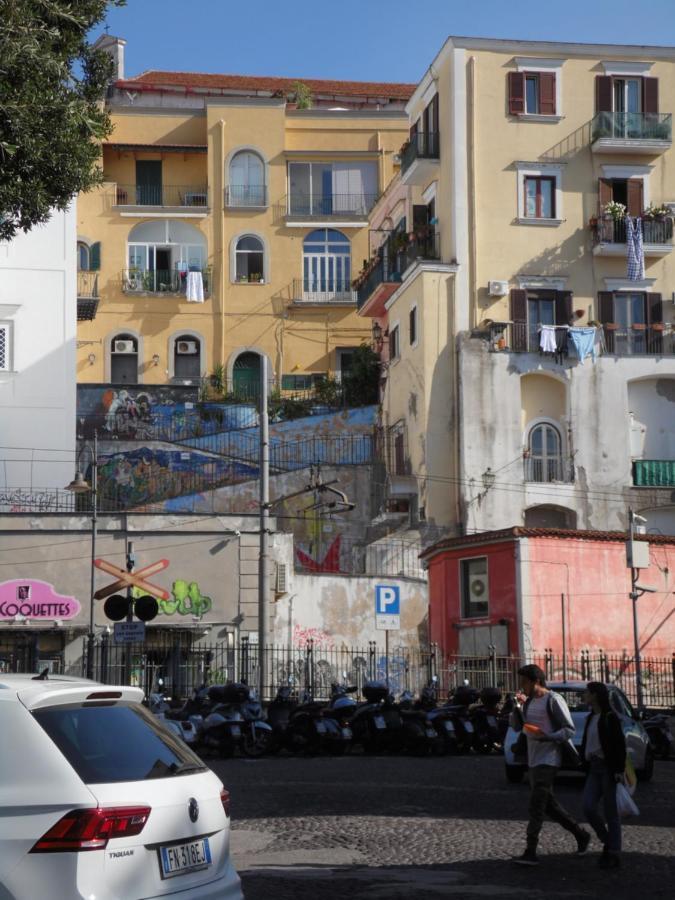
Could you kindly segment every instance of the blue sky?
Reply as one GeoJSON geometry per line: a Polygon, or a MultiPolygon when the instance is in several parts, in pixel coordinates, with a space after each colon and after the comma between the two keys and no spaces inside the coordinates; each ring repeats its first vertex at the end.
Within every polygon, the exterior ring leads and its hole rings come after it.
{"type": "Polygon", "coordinates": [[[171,70],[383,81],[418,81],[448,34],[532,39],[645,44],[675,44],[675,0],[565,0],[559,3],[524,0],[342,0],[333,3],[319,0],[149,0],[129,0],[126,7],[112,9],[107,18],[111,33],[127,38],[126,75],[133,75],[150,68],[171,70]]]}

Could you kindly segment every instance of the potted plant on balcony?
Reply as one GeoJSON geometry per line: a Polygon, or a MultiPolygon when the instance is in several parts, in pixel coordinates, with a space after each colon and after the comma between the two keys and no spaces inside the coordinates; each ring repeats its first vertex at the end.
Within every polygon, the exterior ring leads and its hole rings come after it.
{"type": "Polygon", "coordinates": [[[604,215],[610,217],[612,220],[617,221],[623,220],[626,216],[627,209],[624,204],[614,201],[609,201],[603,208],[604,215]]]}
{"type": "Polygon", "coordinates": [[[262,274],[260,273],[252,273],[249,277],[249,282],[254,283],[263,283],[262,274]]]}
{"type": "Polygon", "coordinates": [[[652,221],[663,221],[671,215],[670,208],[662,204],[651,204],[643,211],[642,218],[652,221]]]}
{"type": "Polygon", "coordinates": [[[658,332],[664,332],[665,330],[665,324],[661,322],[656,322],[658,323],[652,323],[651,328],[653,331],[658,332]]]}

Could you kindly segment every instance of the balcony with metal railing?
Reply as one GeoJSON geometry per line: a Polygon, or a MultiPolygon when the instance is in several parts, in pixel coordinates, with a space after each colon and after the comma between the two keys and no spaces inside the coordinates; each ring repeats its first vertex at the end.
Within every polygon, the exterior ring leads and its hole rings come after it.
{"type": "Polygon", "coordinates": [[[417,132],[401,147],[401,176],[404,183],[414,185],[425,185],[434,178],[437,172],[440,153],[440,137],[438,132],[417,132]]]}
{"type": "Polygon", "coordinates": [[[391,294],[403,280],[406,272],[414,263],[425,260],[436,261],[440,259],[440,234],[427,227],[417,232],[392,234],[371,260],[367,263],[353,282],[357,292],[359,308],[364,305],[381,285],[391,285],[391,294]]]}
{"type": "Polygon", "coordinates": [[[534,483],[572,483],[574,479],[573,465],[571,459],[566,459],[562,456],[535,456],[529,455],[524,458],[524,481],[534,483]]]}
{"type": "Polygon", "coordinates": [[[96,316],[99,301],[98,290],[98,271],[93,271],[79,270],[77,273],[77,317],[78,321],[86,321],[93,320],[96,316]]]}
{"type": "Polygon", "coordinates": [[[155,270],[135,268],[122,270],[122,289],[125,294],[144,296],[185,297],[189,299],[198,299],[201,293],[205,299],[210,296],[212,276],[211,269],[207,267],[183,272],[176,270],[155,270]],[[201,292],[199,285],[199,279],[201,279],[201,292]]]}
{"type": "MultiPolygon", "coordinates": [[[[593,226],[594,246],[593,251],[595,255],[612,256],[625,256],[627,252],[627,226],[626,219],[614,219],[610,216],[600,216],[593,226]]],[[[643,242],[644,256],[658,257],[668,255],[673,250],[673,219],[668,216],[652,219],[642,218],[641,223],[643,242]]]]}
{"type": "Polygon", "coordinates": [[[675,487],[675,460],[648,460],[642,459],[633,461],[633,484],[637,487],[664,487],[671,488],[675,487]]]}
{"type": "Polygon", "coordinates": [[[256,208],[263,209],[268,206],[268,193],[267,186],[263,185],[228,185],[224,190],[224,204],[226,208],[234,209],[239,208],[256,208]]]}
{"type": "Polygon", "coordinates": [[[349,279],[337,278],[303,277],[294,279],[292,283],[292,303],[299,305],[321,305],[325,304],[330,306],[341,305],[354,305],[357,301],[357,293],[349,279]]]}
{"type": "Polygon", "coordinates": [[[610,153],[624,153],[657,154],[665,152],[672,145],[672,114],[624,112],[600,112],[591,121],[591,148],[593,152],[610,153]]]}
{"type": "MultiPolygon", "coordinates": [[[[598,349],[601,354],[621,357],[642,356],[675,356],[675,326],[671,323],[635,324],[627,326],[616,323],[606,323],[600,327],[602,334],[598,349]]],[[[494,352],[541,353],[541,334],[539,325],[525,322],[490,322],[487,333],[489,349],[494,352]]],[[[569,344],[567,337],[569,329],[565,326],[553,326],[559,354],[554,356],[551,352],[550,358],[560,363],[569,358],[572,362],[576,361],[576,355],[568,356],[569,344]]]]}
{"type": "Polygon", "coordinates": [[[355,193],[307,194],[299,192],[293,192],[281,199],[276,209],[276,218],[285,220],[287,224],[293,224],[326,222],[332,224],[342,222],[368,225],[368,214],[379,198],[378,194],[355,193]]]}
{"type": "Polygon", "coordinates": [[[114,206],[127,211],[140,211],[145,212],[149,207],[159,210],[179,211],[194,210],[196,216],[202,216],[207,214],[209,206],[208,187],[200,185],[164,185],[116,184],[114,206]]]}

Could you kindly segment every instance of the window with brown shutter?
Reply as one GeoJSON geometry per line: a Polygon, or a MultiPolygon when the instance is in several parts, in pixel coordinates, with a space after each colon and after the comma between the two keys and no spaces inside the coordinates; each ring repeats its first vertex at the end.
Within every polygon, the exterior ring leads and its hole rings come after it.
{"type": "Polygon", "coordinates": [[[627,212],[632,217],[640,217],[643,211],[643,179],[627,179],[627,212]]]}
{"type": "Polygon", "coordinates": [[[556,325],[567,325],[571,324],[573,314],[572,307],[572,292],[566,291],[557,291],[555,298],[555,313],[556,325]]]}
{"type": "Polygon", "coordinates": [[[524,73],[518,72],[508,72],[508,79],[509,111],[510,115],[522,115],[525,111],[525,77],[524,73]]]}
{"type": "Polygon", "coordinates": [[[659,293],[646,293],[646,321],[649,328],[647,350],[650,353],[661,354],[663,349],[663,333],[661,328],[654,328],[654,326],[662,326],[663,320],[663,310],[662,295],[659,293]]]}
{"type": "Polygon", "coordinates": [[[612,180],[601,178],[599,181],[599,206],[601,212],[606,205],[613,200],[613,187],[612,180]]]}
{"type": "Polygon", "coordinates": [[[527,309],[527,294],[526,290],[518,289],[512,289],[510,293],[510,318],[513,322],[512,329],[512,348],[516,351],[526,351],[528,346],[527,309]]]}
{"type": "Polygon", "coordinates": [[[658,112],[658,79],[651,77],[644,77],[642,80],[642,99],[643,113],[656,115],[658,112]]]}
{"type": "Polygon", "coordinates": [[[556,115],[556,78],[555,73],[543,72],[539,74],[539,113],[543,115],[556,115]]]}
{"type": "Polygon", "coordinates": [[[612,112],[613,100],[612,77],[598,75],[595,80],[596,96],[596,113],[607,112],[612,112]]]}
{"type": "Polygon", "coordinates": [[[604,327],[605,347],[610,354],[614,351],[614,330],[606,326],[614,326],[614,296],[612,292],[598,292],[598,318],[600,322],[604,327]]]}

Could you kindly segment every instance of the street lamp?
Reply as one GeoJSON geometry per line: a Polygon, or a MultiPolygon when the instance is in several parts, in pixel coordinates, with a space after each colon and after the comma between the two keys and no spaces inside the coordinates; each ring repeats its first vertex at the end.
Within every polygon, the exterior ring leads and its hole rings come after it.
{"type": "Polygon", "coordinates": [[[89,616],[89,626],[87,638],[87,654],[86,677],[93,680],[94,674],[93,656],[94,648],[94,610],[95,570],[94,563],[96,556],[97,514],[97,468],[98,454],[97,434],[96,430],[94,434],[92,468],[92,479],[91,486],[85,479],[79,465],[79,454],[78,463],[74,479],[64,488],[77,495],[91,494],[92,502],[92,525],[90,595],[89,616]]]}

